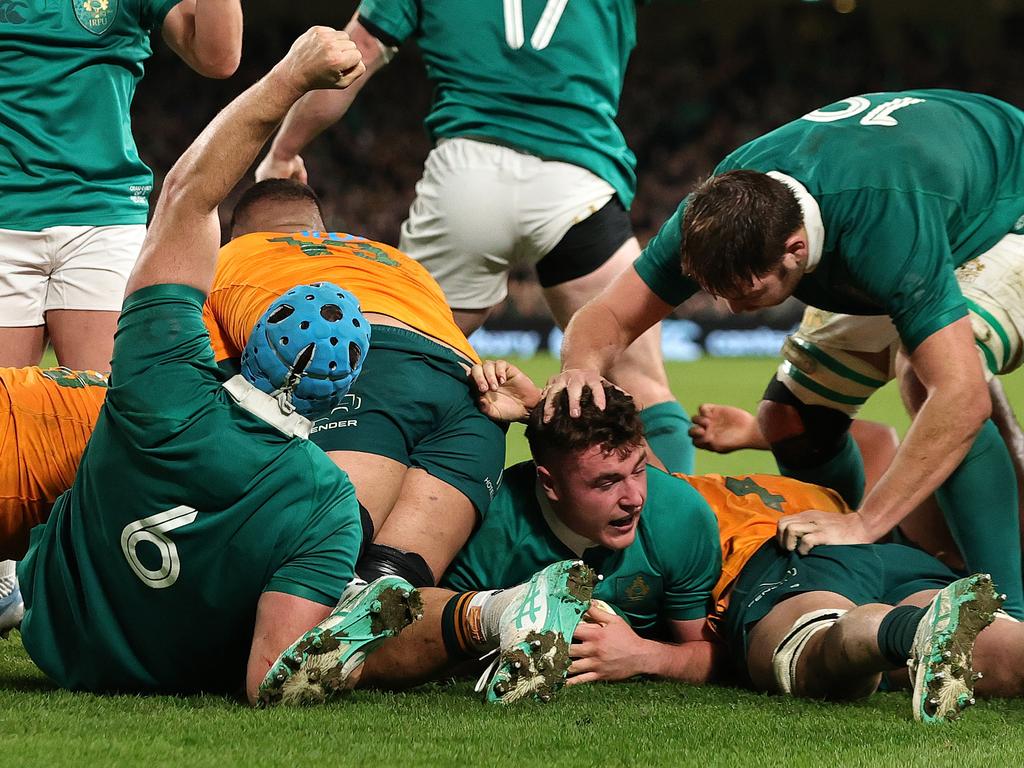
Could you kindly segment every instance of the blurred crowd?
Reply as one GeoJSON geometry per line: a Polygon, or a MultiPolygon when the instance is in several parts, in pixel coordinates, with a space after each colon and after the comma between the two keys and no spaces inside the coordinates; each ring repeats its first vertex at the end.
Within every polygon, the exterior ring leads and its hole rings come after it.
{"type": "MultiPolygon", "coordinates": [[[[638,45],[626,77],[619,122],[639,161],[639,189],[631,214],[641,245],[651,237],[689,189],[734,147],[810,110],[859,92],[929,87],[981,91],[1019,105],[1024,104],[1024,48],[1018,36],[1024,25],[1024,3],[1017,0],[977,0],[967,3],[872,0],[684,2],[666,1],[639,8],[638,45]]],[[[432,96],[415,46],[407,46],[373,81],[342,123],[325,133],[304,153],[311,183],[325,201],[333,227],[395,244],[430,144],[422,124],[432,96]]],[[[219,108],[263,73],[298,33],[315,21],[343,27],[356,3],[306,4],[302,23],[266,2],[255,0],[246,6],[245,52],[239,72],[230,80],[212,83],[183,73],[179,62],[159,45],[134,106],[135,134],[142,154],[160,179],[179,154],[219,108]]],[[[547,315],[532,274],[524,272],[513,277],[504,322],[547,315]]],[[[679,313],[695,317],[720,315],[723,310],[707,298],[695,297],[679,313]]]]}

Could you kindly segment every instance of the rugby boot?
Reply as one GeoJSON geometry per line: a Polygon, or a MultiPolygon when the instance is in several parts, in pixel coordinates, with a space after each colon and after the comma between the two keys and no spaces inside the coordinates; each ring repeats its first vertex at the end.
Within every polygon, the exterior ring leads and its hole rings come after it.
{"type": "Polygon", "coordinates": [[[406,580],[396,576],[383,576],[368,584],[358,579],[348,586],[337,607],[323,620],[282,653],[271,666],[259,689],[258,702],[259,706],[318,704],[354,686],[352,673],[361,666],[367,656],[388,638],[396,636],[407,626],[422,617],[422,603],[419,593],[406,580]]]}

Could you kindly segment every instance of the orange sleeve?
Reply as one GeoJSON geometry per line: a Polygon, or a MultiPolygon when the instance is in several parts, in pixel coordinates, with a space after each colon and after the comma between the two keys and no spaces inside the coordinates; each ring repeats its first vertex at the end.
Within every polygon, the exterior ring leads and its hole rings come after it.
{"type": "Polygon", "coordinates": [[[203,310],[203,319],[209,333],[216,362],[240,357],[242,350],[235,345],[218,321],[218,314],[215,308],[219,303],[216,294],[211,294],[204,305],[203,310]]]}

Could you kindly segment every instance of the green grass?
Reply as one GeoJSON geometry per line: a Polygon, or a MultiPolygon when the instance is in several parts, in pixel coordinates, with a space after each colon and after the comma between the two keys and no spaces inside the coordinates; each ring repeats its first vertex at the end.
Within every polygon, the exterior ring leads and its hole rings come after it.
{"type": "MultiPolygon", "coordinates": [[[[343,702],[308,710],[255,712],[223,697],[101,697],[56,691],[32,665],[15,634],[0,644],[0,766],[45,765],[330,766],[492,765],[497,766],[749,766],[1004,766],[1024,763],[1024,702],[982,702],[958,724],[928,728],[912,722],[907,694],[878,694],[858,705],[832,705],[762,696],[730,688],[700,689],[657,681],[566,690],[554,703],[501,709],[479,705],[467,684],[432,686],[399,695],[358,691],[343,702]]],[[[669,366],[673,389],[690,411],[705,400],[754,407],[775,365],[772,360],[709,360],[669,366]]],[[[746,451],[728,456],[698,455],[698,472],[774,471],[769,455],[746,451]]],[[[886,389],[874,398],[863,415],[906,427],[895,392],[886,389]]],[[[556,369],[550,357],[523,362],[524,369],[540,383],[556,369]]],[[[1024,376],[1004,380],[1012,404],[1024,403],[1024,376]]],[[[520,429],[509,436],[509,462],[527,456],[520,429]]]]}

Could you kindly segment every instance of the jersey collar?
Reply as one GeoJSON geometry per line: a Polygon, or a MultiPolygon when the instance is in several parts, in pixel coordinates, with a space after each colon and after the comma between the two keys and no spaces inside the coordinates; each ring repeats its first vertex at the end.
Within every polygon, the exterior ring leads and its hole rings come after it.
{"type": "Polygon", "coordinates": [[[795,179],[789,176],[776,171],[771,171],[766,174],[784,184],[794,193],[800,206],[808,239],[808,257],[805,272],[810,273],[814,271],[821,259],[825,234],[824,227],[819,205],[803,184],[795,179]]]}
{"type": "Polygon", "coordinates": [[[237,405],[274,427],[287,436],[308,439],[312,424],[310,420],[296,412],[287,415],[282,413],[276,399],[258,389],[245,379],[242,375],[238,374],[221,384],[237,405]]]}
{"type": "Polygon", "coordinates": [[[572,530],[558,517],[544,493],[538,480],[535,484],[535,492],[538,503],[545,521],[554,535],[577,556],[582,558],[586,550],[599,546],[599,545],[572,530]]]}

